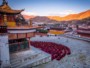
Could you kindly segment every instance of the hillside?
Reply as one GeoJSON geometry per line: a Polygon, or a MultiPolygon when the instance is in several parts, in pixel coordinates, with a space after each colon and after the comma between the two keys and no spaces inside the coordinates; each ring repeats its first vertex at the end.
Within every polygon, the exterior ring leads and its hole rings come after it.
{"type": "Polygon", "coordinates": [[[33,18],[32,17],[32,22],[37,22],[41,23],[39,22],[48,23],[58,23],[58,21],[54,20],[50,20],[50,19],[44,16],[37,16],[33,18]]]}
{"type": "Polygon", "coordinates": [[[90,17],[90,10],[87,10],[87,11],[76,14],[71,14],[64,17],[56,16],[47,16],[48,18],[53,20],[62,21],[75,20],[80,20],[85,18],[90,17]]]}
{"type": "Polygon", "coordinates": [[[60,16],[27,16],[27,15],[23,15],[25,19],[31,19],[31,17],[33,22],[40,22],[40,23],[43,22],[43,23],[72,23],[73,22],[73,23],[76,23],[77,22],[77,23],[82,23],[83,21],[82,19],[85,19],[86,21],[84,21],[85,24],[87,22],[87,19],[88,19],[88,21],[90,21],[90,10],[84,12],[78,13],[78,14],[71,14],[64,17],[60,17],[60,16]],[[89,19],[88,18],[89,18],[89,19]],[[82,20],[82,21],[81,20],[82,20]]]}

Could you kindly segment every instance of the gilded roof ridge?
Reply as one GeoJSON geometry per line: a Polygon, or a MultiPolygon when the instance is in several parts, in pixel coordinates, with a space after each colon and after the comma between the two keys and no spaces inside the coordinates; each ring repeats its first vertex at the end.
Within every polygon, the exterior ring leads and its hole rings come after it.
{"type": "Polygon", "coordinates": [[[21,13],[23,10],[24,9],[20,10],[14,10],[7,4],[9,3],[5,1],[7,0],[3,0],[2,5],[0,7],[0,12],[5,13],[21,13]]]}

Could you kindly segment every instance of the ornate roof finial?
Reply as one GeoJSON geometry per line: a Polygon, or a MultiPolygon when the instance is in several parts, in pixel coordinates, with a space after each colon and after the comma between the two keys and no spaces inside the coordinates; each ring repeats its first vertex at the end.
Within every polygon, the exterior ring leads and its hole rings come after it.
{"type": "Polygon", "coordinates": [[[3,4],[7,4],[6,5],[9,3],[5,0],[3,0],[3,4]]]}

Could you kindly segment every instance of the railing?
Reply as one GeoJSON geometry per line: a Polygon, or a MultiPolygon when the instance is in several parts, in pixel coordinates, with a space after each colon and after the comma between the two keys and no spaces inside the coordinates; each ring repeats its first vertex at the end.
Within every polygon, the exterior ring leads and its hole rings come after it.
{"type": "Polygon", "coordinates": [[[0,26],[0,33],[7,33],[7,26],[0,26]]]}
{"type": "Polygon", "coordinates": [[[25,49],[29,48],[29,43],[26,41],[21,42],[13,43],[9,44],[9,51],[12,53],[19,51],[21,51],[25,49]],[[18,43],[19,43],[19,44],[18,45],[18,43]]]}

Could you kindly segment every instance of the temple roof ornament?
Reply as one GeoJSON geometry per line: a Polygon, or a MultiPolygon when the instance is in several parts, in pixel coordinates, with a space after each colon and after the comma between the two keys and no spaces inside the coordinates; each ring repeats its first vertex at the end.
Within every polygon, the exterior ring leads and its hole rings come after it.
{"type": "Polygon", "coordinates": [[[3,0],[2,5],[0,7],[0,13],[5,13],[14,14],[18,14],[22,12],[23,10],[24,9],[20,10],[14,10],[9,6],[7,1],[5,0],[3,0]]]}
{"type": "Polygon", "coordinates": [[[3,4],[7,4],[9,3],[5,0],[3,0],[3,4]]]}

